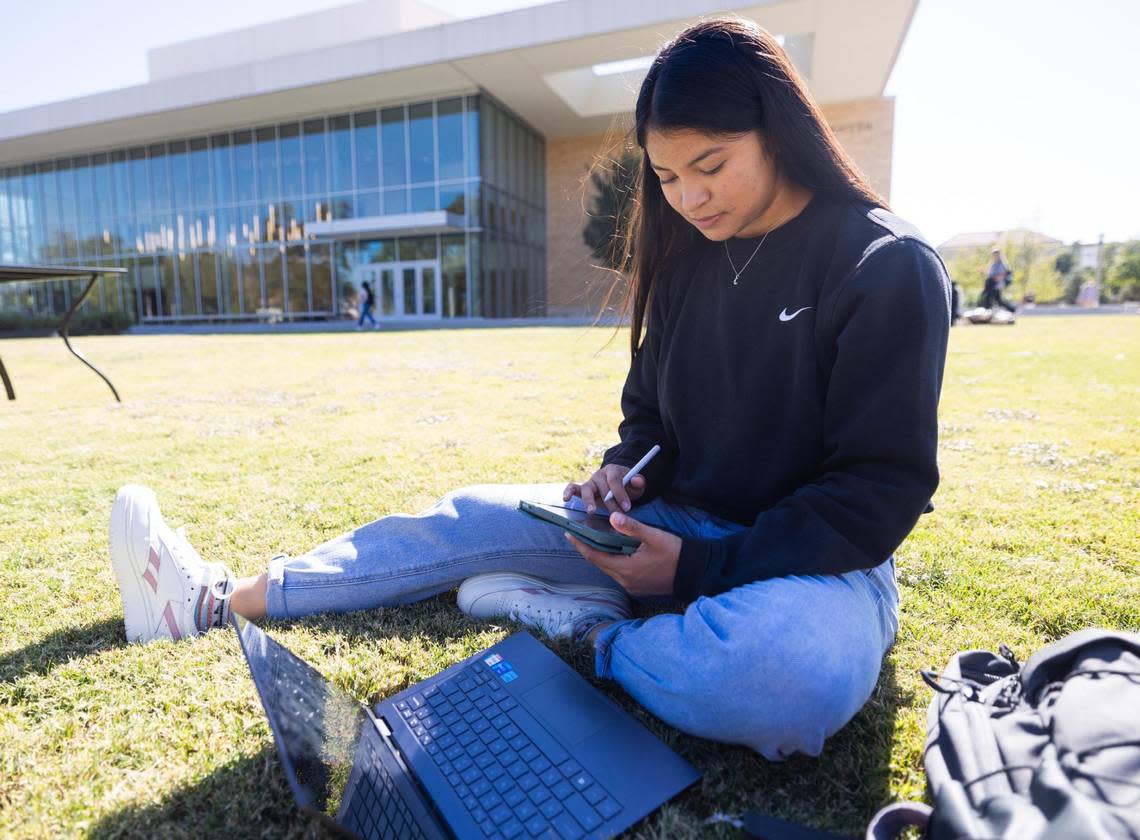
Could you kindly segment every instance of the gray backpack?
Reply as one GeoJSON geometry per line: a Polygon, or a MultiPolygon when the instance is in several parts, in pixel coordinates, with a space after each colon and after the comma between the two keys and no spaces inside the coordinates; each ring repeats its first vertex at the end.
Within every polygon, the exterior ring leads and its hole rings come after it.
{"type": "Polygon", "coordinates": [[[1140,838],[1140,633],[1088,629],[1071,634],[1037,651],[1022,667],[1003,644],[998,654],[976,650],[957,653],[941,674],[926,671],[922,677],[937,692],[930,705],[924,763],[934,808],[908,802],[886,807],[876,815],[867,831],[868,840],[894,838],[906,825],[921,825],[927,839],[990,838],[997,840],[1078,840],[1082,838],[1140,838]]]}

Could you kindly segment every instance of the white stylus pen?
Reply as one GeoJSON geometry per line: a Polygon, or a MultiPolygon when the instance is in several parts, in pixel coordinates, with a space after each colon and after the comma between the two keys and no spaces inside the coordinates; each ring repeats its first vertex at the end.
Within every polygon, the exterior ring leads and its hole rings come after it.
{"type": "MultiPolygon", "coordinates": [[[[661,449],[660,445],[655,445],[623,476],[622,483],[623,487],[629,484],[633,477],[637,475],[661,449]]],[[[603,503],[608,502],[613,499],[614,495],[612,490],[605,495],[603,503]]]]}

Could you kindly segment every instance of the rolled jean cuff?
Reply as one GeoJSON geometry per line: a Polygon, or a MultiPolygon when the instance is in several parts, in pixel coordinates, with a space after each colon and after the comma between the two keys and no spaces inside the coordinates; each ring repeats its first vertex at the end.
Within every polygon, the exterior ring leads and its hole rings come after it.
{"type": "Polygon", "coordinates": [[[270,559],[267,569],[266,612],[269,617],[275,619],[289,618],[286,603],[286,595],[284,587],[284,567],[289,555],[281,553],[270,559]]]}
{"type": "Polygon", "coordinates": [[[614,679],[610,661],[611,657],[611,647],[619,634],[625,630],[635,628],[643,623],[644,619],[616,621],[600,630],[595,638],[595,670],[597,677],[605,679],[614,679]]]}

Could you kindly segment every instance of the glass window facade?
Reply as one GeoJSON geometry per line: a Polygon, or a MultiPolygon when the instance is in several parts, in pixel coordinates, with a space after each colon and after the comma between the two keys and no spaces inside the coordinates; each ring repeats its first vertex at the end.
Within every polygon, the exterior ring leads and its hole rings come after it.
{"type": "Polygon", "coordinates": [[[481,151],[482,178],[474,184],[476,192],[466,195],[467,206],[476,214],[483,233],[476,246],[480,278],[478,298],[472,305],[480,314],[490,317],[545,315],[547,304],[545,208],[545,144],[543,138],[490,97],[482,96],[480,103],[477,138],[481,151]]]}
{"type": "MultiPolygon", "coordinates": [[[[127,312],[142,322],[341,317],[355,309],[361,278],[374,277],[392,298],[392,312],[420,313],[442,317],[503,317],[546,313],[544,138],[485,94],[475,94],[308,117],[280,124],[254,126],[0,168],[0,261],[15,263],[92,264],[128,267],[128,276],[103,280],[84,307],[127,312]],[[444,209],[461,219],[462,232],[426,236],[332,239],[305,232],[311,223],[444,209]],[[388,263],[410,267],[398,277],[373,275],[388,263]]],[[[75,288],[64,283],[0,285],[0,310],[40,314],[61,313],[69,304],[75,288]]]]}

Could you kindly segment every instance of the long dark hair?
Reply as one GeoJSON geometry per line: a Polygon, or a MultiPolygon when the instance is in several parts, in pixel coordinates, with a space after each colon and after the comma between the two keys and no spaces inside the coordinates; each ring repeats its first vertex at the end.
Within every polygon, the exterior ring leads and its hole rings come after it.
{"type": "Polygon", "coordinates": [[[631,358],[639,352],[646,312],[656,276],[671,260],[697,241],[701,235],[666,202],[656,172],[646,164],[646,132],[691,129],[714,136],[735,136],[758,131],[782,176],[815,192],[887,207],[839,144],[785,51],[771,34],[753,22],[737,17],[723,17],[694,24],[662,47],[646,74],[636,103],[634,132],[642,156],[633,199],[625,230],[620,273],[629,279],[622,311],[623,318],[630,317],[631,358]]]}

